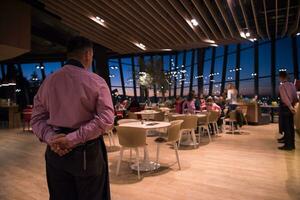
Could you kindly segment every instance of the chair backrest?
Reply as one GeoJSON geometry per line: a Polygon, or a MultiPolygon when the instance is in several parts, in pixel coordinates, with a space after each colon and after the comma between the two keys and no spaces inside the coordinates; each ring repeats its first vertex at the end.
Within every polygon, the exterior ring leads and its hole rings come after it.
{"type": "Polygon", "coordinates": [[[209,123],[213,123],[217,122],[220,116],[220,112],[218,111],[210,111],[209,114],[209,123]]]}
{"type": "Polygon", "coordinates": [[[194,115],[183,115],[185,116],[180,116],[176,117],[176,120],[183,120],[183,123],[181,128],[184,129],[197,129],[198,121],[198,117],[194,115]]]}
{"type": "Polygon", "coordinates": [[[168,113],[168,119],[170,123],[172,121],[176,119],[173,117],[173,114],[175,113],[168,113]]]}
{"type": "Polygon", "coordinates": [[[140,120],[134,119],[120,119],[120,121],[119,119],[117,123],[120,125],[121,124],[133,122],[137,122],[140,120]]]}
{"type": "Polygon", "coordinates": [[[154,121],[164,121],[165,117],[165,112],[162,112],[161,110],[161,112],[154,114],[154,121]]]}
{"type": "Polygon", "coordinates": [[[237,111],[233,110],[229,112],[229,119],[235,121],[236,121],[236,112],[237,111]]]}
{"type": "Polygon", "coordinates": [[[135,113],[131,112],[128,112],[128,118],[131,119],[138,119],[138,117],[135,113]]]}
{"type": "Polygon", "coordinates": [[[179,140],[180,138],[180,131],[182,124],[185,121],[181,120],[173,120],[175,121],[170,121],[171,125],[172,126],[168,127],[168,141],[171,142],[175,142],[179,140]]]}
{"type": "Polygon", "coordinates": [[[146,144],[146,130],[141,128],[123,127],[117,126],[116,128],[119,141],[119,144],[124,147],[132,147],[130,148],[145,146],[146,144]]]}

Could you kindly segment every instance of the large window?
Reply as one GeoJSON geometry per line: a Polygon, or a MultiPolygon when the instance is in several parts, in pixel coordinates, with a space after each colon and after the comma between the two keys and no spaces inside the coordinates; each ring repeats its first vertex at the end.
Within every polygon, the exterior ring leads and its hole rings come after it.
{"type": "MultiPolygon", "coordinates": [[[[260,41],[258,44],[258,74],[255,74],[254,57],[254,43],[250,42],[245,42],[240,44],[240,64],[238,67],[236,62],[237,56],[237,44],[232,44],[228,45],[227,57],[225,83],[222,82],[224,55],[224,46],[214,47],[209,47],[205,48],[204,54],[203,73],[198,76],[198,64],[199,60],[197,51],[198,49],[166,53],[152,55],[148,54],[142,57],[146,63],[160,55],[163,65],[163,73],[167,73],[171,77],[170,88],[166,95],[174,96],[174,89],[177,95],[181,95],[182,82],[183,84],[183,95],[188,95],[191,84],[193,90],[198,91],[198,83],[199,77],[203,83],[203,94],[208,96],[209,92],[210,78],[213,82],[212,95],[219,95],[222,84],[232,83],[235,84],[236,78],[236,73],[238,70],[240,75],[239,90],[240,94],[249,97],[253,96],[255,91],[254,84],[257,77],[259,86],[258,92],[261,97],[272,95],[271,80],[271,41],[260,41]],[[212,48],[215,48],[215,57],[212,59],[212,48]],[[214,63],[214,70],[211,74],[211,67],[214,63]],[[176,77],[176,89],[175,86],[174,77],[176,77]],[[194,52],[194,56],[191,54],[194,52]]],[[[275,60],[276,74],[276,82],[278,86],[278,75],[279,69],[286,69],[290,75],[291,79],[293,78],[293,56],[291,38],[285,38],[276,40],[276,56],[275,60]]],[[[121,61],[123,68],[123,74],[126,92],[130,97],[133,93],[133,79],[137,79],[140,68],[138,56],[134,56],[134,63],[131,63],[131,57],[122,57],[121,61]],[[132,64],[134,67],[137,77],[132,77],[132,64]]],[[[110,71],[112,87],[117,88],[121,88],[120,73],[118,63],[118,59],[110,59],[109,61],[110,71]]],[[[298,35],[297,40],[299,71],[300,69],[300,38],[298,35]]],[[[137,89],[137,95],[140,96],[138,80],[136,81],[137,89]]],[[[150,96],[153,96],[153,87],[150,91],[150,96]]]]}
{"type": "Polygon", "coordinates": [[[226,78],[226,82],[231,82],[235,80],[235,69],[237,68],[236,65],[236,53],[231,53],[230,55],[229,53],[227,60],[228,58],[227,62],[226,73],[227,77],[226,78]]]}
{"type": "Polygon", "coordinates": [[[258,56],[259,68],[258,72],[259,80],[259,92],[260,96],[271,96],[271,90],[272,92],[271,85],[271,43],[269,42],[260,42],[258,48],[258,56]]]}
{"type": "Polygon", "coordinates": [[[279,70],[283,69],[285,70],[292,75],[293,71],[293,63],[291,42],[291,38],[287,38],[277,40],[276,43],[276,74],[278,74],[279,70]]]}

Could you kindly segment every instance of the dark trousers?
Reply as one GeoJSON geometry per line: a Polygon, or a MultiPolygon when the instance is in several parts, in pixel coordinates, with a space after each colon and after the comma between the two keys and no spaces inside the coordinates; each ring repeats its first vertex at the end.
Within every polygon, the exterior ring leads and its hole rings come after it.
{"type": "Polygon", "coordinates": [[[294,147],[295,145],[295,135],[294,124],[294,120],[292,112],[290,111],[288,107],[284,106],[281,106],[280,109],[280,121],[281,125],[280,126],[283,133],[284,131],[284,138],[285,146],[290,147],[294,147]]]}
{"type": "Polygon", "coordinates": [[[49,188],[50,200],[110,200],[110,191],[106,149],[102,138],[92,144],[85,147],[78,147],[74,149],[69,153],[61,157],[52,151],[47,146],[46,155],[46,169],[48,188],[49,188]],[[86,167],[84,168],[83,148],[85,148],[86,154],[86,167]]]}

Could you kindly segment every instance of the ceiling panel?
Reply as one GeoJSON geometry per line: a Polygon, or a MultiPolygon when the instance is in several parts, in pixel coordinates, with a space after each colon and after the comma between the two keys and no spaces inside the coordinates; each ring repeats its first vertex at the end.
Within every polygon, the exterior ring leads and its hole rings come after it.
{"type": "Polygon", "coordinates": [[[299,32],[300,9],[298,0],[196,0],[75,0],[54,1],[52,0],[42,0],[47,10],[60,17],[63,23],[71,27],[77,31],[82,35],[118,53],[124,54],[172,50],[180,50],[241,42],[244,40],[251,40],[270,39],[278,37],[283,37],[287,35],[293,35],[299,32]],[[96,16],[101,19],[95,20],[96,16]],[[242,32],[248,36],[243,36],[242,32]]]}

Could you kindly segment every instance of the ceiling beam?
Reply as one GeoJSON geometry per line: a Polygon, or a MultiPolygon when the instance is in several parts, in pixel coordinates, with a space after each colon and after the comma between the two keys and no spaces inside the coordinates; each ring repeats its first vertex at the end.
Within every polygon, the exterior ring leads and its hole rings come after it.
{"type": "Polygon", "coordinates": [[[281,38],[282,37],[285,35],[286,35],[288,28],[289,15],[290,5],[290,0],[287,0],[287,9],[286,13],[285,26],[281,34],[281,38]]]}
{"type": "Polygon", "coordinates": [[[251,6],[254,18],[255,25],[257,34],[258,34],[261,39],[264,39],[264,36],[261,31],[260,27],[258,23],[257,17],[256,8],[254,4],[254,1],[256,0],[251,0],[251,6]]]}
{"type": "MultiPolygon", "coordinates": [[[[209,39],[213,39],[218,40],[222,38],[222,37],[217,29],[214,25],[214,24],[213,20],[209,19],[209,15],[211,15],[204,9],[203,5],[200,5],[199,1],[192,0],[192,3],[196,8],[201,17],[202,17],[207,25],[207,26],[210,30],[210,31],[214,36],[214,38],[213,38],[209,35],[211,34],[207,35],[208,40],[209,39]]],[[[206,26],[200,26],[202,27],[207,29],[206,26]]],[[[190,5],[189,9],[192,10],[191,6],[190,5]]],[[[187,2],[186,5],[189,5],[187,2]]],[[[183,1],[185,0],[180,0],[183,1]]]]}
{"type": "Polygon", "coordinates": [[[268,22],[268,20],[266,8],[266,0],[263,0],[264,13],[265,19],[265,24],[266,30],[268,37],[268,39],[271,39],[269,31],[268,22]]]}
{"type": "Polygon", "coordinates": [[[172,16],[177,24],[179,26],[184,30],[192,41],[192,42],[196,42],[199,41],[199,37],[197,37],[197,36],[192,28],[188,25],[186,20],[191,20],[189,19],[184,19],[173,7],[168,1],[164,0],[165,1],[157,0],[156,1],[169,15],[170,16],[172,16]]]}
{"type": "Polygon", "coordinates": [[[168,38],[169,42],[169,46],[174,46],[174,45],[182,42],[180,38],[166,27],[168,27],[164,20],[157,20],[157,14],[156,12],[152,10],[152,12],[148,12],[148,9],[143,10],[145,9],[144,8],[134,1],[122,1],[133,10],[138,13],[138,15],[144,19],[147,23],[147,24],[151,24],[153,28],[153,30],[158,32],[160,34],[164,35],[164,37],[168,38]],[[153,26],[153,24],[157,25],[155,26],[157,27],[153,26]],[[155,21],[156,23],[152,23],[155,21]]]}
{"type": "Polygon", "coordinates": [[[224,38],[228,38],[227,32],[228,28],[226,31],[220,21],[220,19],[218,19],[217,12],[215,8],[213,6],[210,0],[204,0],[204,1],[206,5],[214,20],[218,27],[221,32],[221,33],[224,38]]]}
{"type": "Polygon", "coordinates": [[[223,6],[221,1],[219,0],[217,0],[215,1],[218,8],[225,22],[230,33],[232,37],[237,37],[236,31],[235,31],[233,26],[232,25],[232,24],[229,19],[223,6]]]}

